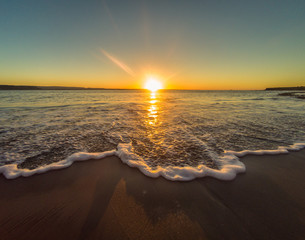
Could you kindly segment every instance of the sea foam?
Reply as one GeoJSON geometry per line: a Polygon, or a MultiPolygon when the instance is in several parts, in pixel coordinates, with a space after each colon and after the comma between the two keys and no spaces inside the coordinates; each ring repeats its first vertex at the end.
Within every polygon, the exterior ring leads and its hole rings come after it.
{"type": "Polygon", "coordinates": [[[232,151],[226,151],[223,156],[218,159],[217,162],[219,169],[213,169],[203,165],[198,165],[197,167],[185,166],[184,167],[172,166],[151,168],[145,161],[131,151],[131,144],[119,144],[116,150],[108,151],[100,153],[91,153],[81,152],[73,154],[64,160],[47,165],[41,166],[35,169],[21,169],[17,167],[17,164],[13,164],[5,165],[0,167],[0,175],[1,173],[8,179],[13,179],[21,176],[26,177],[47,172],[53,170],[67,168],[77,161],[84,161],[92,159],[102,159],[109,156],[116,156],[120,158],[122,162],[131,167],[136,167],[144,174],[149,177],[156,178],[161,176],[168,180],[175,181],[189,181],[198,178],[209,176],[221,180],[233,180],[239,172],[240,173],[245,172],[246,168],[239,158],[249,154],[259,155],[272,154],[282,154],[287,153],[290,151],[297,151],[305,148],[305,143],[296,143],[287,147],[280,147],[276,150],[246,150],[238,152],[232,151]]]}

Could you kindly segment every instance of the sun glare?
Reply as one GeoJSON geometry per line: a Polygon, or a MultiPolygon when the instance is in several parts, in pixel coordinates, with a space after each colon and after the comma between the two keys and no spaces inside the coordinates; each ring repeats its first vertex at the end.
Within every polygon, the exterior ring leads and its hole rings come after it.
{"type": "Polygon", "coordinates": [[[149,77],[146,82],[144,88],[151,91],[152,92],[156,92],[158,90],[163,88],[162,84],[157,78],[153,77],[149,77]]]}

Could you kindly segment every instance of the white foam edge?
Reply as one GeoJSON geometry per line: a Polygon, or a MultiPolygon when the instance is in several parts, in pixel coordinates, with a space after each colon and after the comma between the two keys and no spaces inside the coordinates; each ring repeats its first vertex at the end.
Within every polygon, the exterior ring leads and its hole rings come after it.
{"type": "Polygon", "coordinates": [[[296,143],[287,147],[279,147],[275,150],[246,150],[237,152],[235,151],[225,151],[224,155],[217,160],[217,162],[219,169],[213,169],[203,165],[199,165],[196,167],[186,166],[182,167],[174,166],[152,168],[147,165],[146,162],[131,152],[132,144],[118,144],[118,150],[107,151],[100,153],[91,153],[81,152],[73,154],[64,160],[47,165],[41,166],[35,169],[19,169],[16,164],[5,165],[0,167],[0,174],[2,174],[8,179],[14,179],[21,176],[26,177],[47,172],[53,170],[61,169],[69,167],[76,161],[84,161],[92,159],[102,159],[109,156],[116,156],[120,158],[122,162],[131,167],[136,167],[145,175],[149,177],[156,178],[161,176],[168,180],[175,181],[189,181],[195,179],[209,176],[221,180],[233,180],[238,173],[246,172],[246,168],[239,158],[250,154],[254,155],[277,154],[284,154],[290,151],[297,151],[305,148],[305,143],[296,143]]]}
{"type": "Polygon", "coordinates": [[[290,152],[288,151],[298,151],[304,148],[305,148],[305,143],[294,143],[294,144],[287,147],[280,146],[278,149],[272,150],[245,150],[237,152],[235,151],[225,151],[226,154],[230,154],[234,155],[238,157],[242,157],[248,155],[269,155],[286,154],[290,152]]]}
{"type": "Polygon", "coordinates": [[[17,164],[11,164],[5,165],[0,167],[0,175],[1,173],[8,179],[14,179],[21,176],[26,177],[27,177],[31,176],[35,174],[39,174],[47,172],[53,170],[61,169],[69,167],[76,161],[84,161],[92,159],[101,159],[106,157],[115,155],[115,150],[111,151],[108,151],[100,153],[91,153],[81,152],[73,154],[64,160],[50,164],[46,165],[43,165],[37,168],[33,169],[22,169],[17,167],[17,164]]]}

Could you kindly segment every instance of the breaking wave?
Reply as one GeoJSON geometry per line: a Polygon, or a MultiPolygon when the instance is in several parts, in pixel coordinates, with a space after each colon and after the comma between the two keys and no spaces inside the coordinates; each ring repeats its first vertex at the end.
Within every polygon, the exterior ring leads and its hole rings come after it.
{"type": "Polygon", "coordinates": [[[130,144],[119,144],[117,150],[107,151],[99,153],[92,153],[80,152],[72,154],[67,158],[61,161],[46,165],[33,169],[24,169],[18,168],[17,163],[5,165],[0,167],[0,174],[3,174],[8,179],[14,179],[21,176],[26,177],[47,172],[53,170],[67,168],[77,161],[86,161],[92,159],[102,159],[111,156],[116,156],[120,158],[122,162],[128,165],[128,166],[137,168],[145,175],[149,177],[156,178],[161,176],[168,180],[175,181],[189,181],[198,178],[210,176],[220,180],[233,180],[239,172],[240,173],[245,172],[246,168],[239,158],[250,154],[254,155],[277,154],[284,154],[290,151],[297,151],[305,148],[305,143],[296,143],[287,147],[279,147],[275,150],[245,150],[237,152],[238,151],[227,151],[219,158],[217,160],[218,169],[214,169],[201,164],[195,167],[187,166],[180,167],[178,166],[168,166],[164,167],[158,166],[154,168],[149,166],[143,159],[131,151],[132,145],[130,144]]]}

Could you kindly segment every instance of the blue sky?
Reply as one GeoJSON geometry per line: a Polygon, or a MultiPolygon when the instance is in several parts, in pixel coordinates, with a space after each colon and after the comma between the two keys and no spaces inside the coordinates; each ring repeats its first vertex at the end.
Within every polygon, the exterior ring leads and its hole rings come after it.
{"type": "Polygon", "coordinates": [[[35,0],[20,1],[14,0],[3,0],[0,4],[0,84],[36,85],[54,85],[100,87],[141,87],[147,75],[156,75],[163,81],[166,87],[173,88],[200,89],[261,89],[271,86],[305,85],[305,1],[194,1],[176,0],[134,1],[60,0],[47,1],[35,0]],[[133,77],[103,54],[102,49],[134,71],[133,77]]]}

